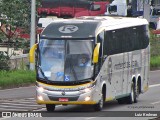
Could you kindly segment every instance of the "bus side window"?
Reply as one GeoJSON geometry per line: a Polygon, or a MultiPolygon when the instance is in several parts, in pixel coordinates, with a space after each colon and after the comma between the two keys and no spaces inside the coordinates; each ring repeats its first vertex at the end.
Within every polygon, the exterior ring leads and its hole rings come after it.
{"type": "Polygon", "coordinates": [[[105,34],[104,47],[105,45],[104,50],[104,55],[112,55],[113,51],[113,47],[114,47],[112,43],[113,40],[112,31],[106,31],[105,34]]]}

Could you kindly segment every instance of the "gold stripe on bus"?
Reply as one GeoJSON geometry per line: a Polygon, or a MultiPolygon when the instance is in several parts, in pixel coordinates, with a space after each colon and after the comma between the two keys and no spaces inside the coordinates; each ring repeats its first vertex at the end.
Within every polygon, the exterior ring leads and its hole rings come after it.
{"type": "Polygon", "coordinates": [[[108,101],[111,101],[115,99],[113,97],[109,97],[105,99],[106,103],[108,101]]]}
{"type": "Polygon", "coordinates": [[[92,101],[72,101],[66,102],[52,101],[43,101],[37,100],[36,102],[39,104],[58,104],[56,105],[61,104],[80,104],[78,105],[83,104],[96,104],[98,102],[92,101]]]}
{"type": "Polygon", "coordinates": [[[60,86],[54,85],[50,85],[43,83],[37,81],[37,83],[42,85],[51,87],[60,88],[75,88],[87,85],[92,84],[96,81],[92,81],[92,82],[79,85],[67,86],[60,86]]]}

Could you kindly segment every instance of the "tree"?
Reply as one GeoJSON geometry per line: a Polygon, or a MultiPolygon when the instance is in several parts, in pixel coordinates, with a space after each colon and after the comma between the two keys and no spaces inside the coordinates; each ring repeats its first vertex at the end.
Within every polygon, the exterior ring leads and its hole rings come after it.
{"type": "MultiPolygon", "coordinates": [[[[19,34],[24,33],[30,33],[30,23],[31,19],[30,15],[31,11],[31,0],[0,0],[0,18],[1,22],[0,31],[0,43],[1,43],[5,42],[7,45],[7,57],[11,57],[9,55],[9,49],[10,47],[14,47],[18,48],[21,46],[25,47],[24,44],[26,44],[25,39],[19,38],[19,34]],[[15,44],[10,44],[13,43],[15,44]]],[[[37,0],[37,4],[39,4],[39,1],[41,0],[37,0]]]]}
{"type": "MultiPolygon", "coordinates": [[[[2,34],[6,36],[9,45],[12,41],[19,41],[19,35],[21,32],[30,34],[30,28],[31,14],[30,16],[31,10],[31,0],[0,0],[0,9],[1,21],[2,25],[0,29],[2,34]]],[[[40,0],[36,0],[37,4],[38,6],[40,2],[40,0]]],[[[21,38],[20,42],[22,40],[21,38]]]]}
{"type": "Polygon", "coordinates": [[[21,31],[28,33],[29,33],[30,24],[30,2],[26,0],[1,0],[0,5],[1,25],[2,24],[0,29],[2,34],[6,36],[6,40],[8,45],[7,46],[7,54],[8,56],[9,52],[10,43],[17,41],[19,39],[18,36],[21,31]]]}

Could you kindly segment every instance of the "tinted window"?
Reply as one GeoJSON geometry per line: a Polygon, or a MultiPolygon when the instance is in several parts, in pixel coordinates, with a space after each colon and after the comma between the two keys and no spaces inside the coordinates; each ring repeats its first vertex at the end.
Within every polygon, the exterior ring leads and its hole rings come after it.
{"type": "Polygon", "coordinates": [[[111,6],[109,6],[109,13],[116,12],[117,12],[117,6],[115,5],[111,6]]]}
{"type": "Polygon", "coordinates": [[[91,10],[94,11],[99,11],[100,9],[100,5],[92,5],[92,6],[91,10]]]}
{"type": "Polygon", "coordinates": [[[100,57],[104,56],[103,55],[103,51],[104,53],[105,51],[103,47],[106,45],[103,45],[104,43],[103,44],[104,40],[104,31],[102,31],[102,32],[98,34],[97,39],[97,43],[98,43],[102,44],[100,46],[100,57]]]}
{"type": "Polygon", "coordinates": [[[124,28],[110,31],[106,31],[105,36],[104,45],[105,50],[104,54],[110,55],[114,54],[118,54],[119,53],[132,51],[146,48],[148,46],[149,42],[149,35],[148,33],[149,31],[147,26],[134,26],[136,27],[124,28]]]}

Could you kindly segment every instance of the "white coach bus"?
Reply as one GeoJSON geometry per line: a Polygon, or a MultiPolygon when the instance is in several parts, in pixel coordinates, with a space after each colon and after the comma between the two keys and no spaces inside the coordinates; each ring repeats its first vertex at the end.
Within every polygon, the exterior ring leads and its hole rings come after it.
{"type": "Polygon", "coordinates": [[[47,111],[55,111],[55,106],[60,104],[65,105],[71,104],[90,105],[97,111],[101,110],[105,101],[117,100],[120,103],[130,103],[128,104],[136,103],[138,98],[139,94],[143,93],[148,90],[150,55],[149,32],[147,20],[138,18],[106,17],[108,16],[91,17],[82,17],[75,19],[56,20],[47,26],[40,35],[39,43],[35,44],[30,51],[30,62],[34,63],[34,54],[36,49],[36,62],[37,80],[36,84],[37,100],[37,104],[45,104],[47,111]]]}

